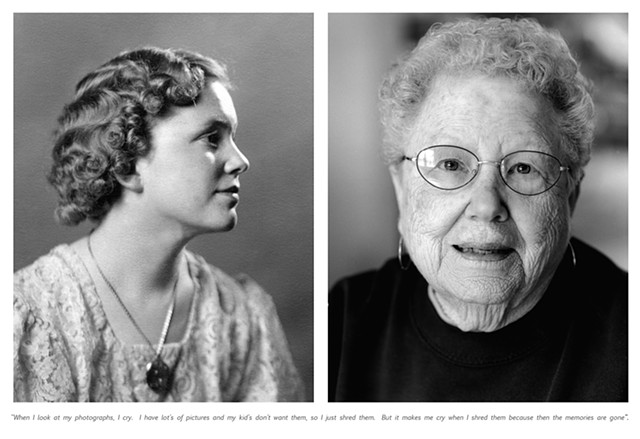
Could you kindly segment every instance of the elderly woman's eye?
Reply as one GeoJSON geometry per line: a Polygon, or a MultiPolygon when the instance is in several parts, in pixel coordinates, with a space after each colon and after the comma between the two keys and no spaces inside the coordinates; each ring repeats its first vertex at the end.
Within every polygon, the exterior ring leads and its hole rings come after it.
{"type": "Polygon", "coordinates": [[[456,160],[450,159],[448,160],[444,160],[440,162],[439,167],[446,171],[457,171],[461,169],[462,168],[462,164],[458,161],[456,160]]]}
{"type": "Polygon", "coordinates": [[[515,165],[509,170],[510,174],[514,173],[521,174],[529,174],[533,171],[534,171],[533,167],[529,164],[525,163],[519,163],[515,165]]]}

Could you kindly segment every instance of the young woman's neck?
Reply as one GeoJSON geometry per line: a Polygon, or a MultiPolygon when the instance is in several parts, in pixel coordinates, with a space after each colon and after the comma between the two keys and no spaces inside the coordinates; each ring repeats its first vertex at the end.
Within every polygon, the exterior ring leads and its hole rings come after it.
{"type": "Polygon", "coordinates": [[[116,210],[112,210],[94,230],[88,238],[95,258],[101,269],[121,285],[132,291],[163,292],[170,291],[180,271],[183,260],[182,252],[189,239],[176,231],[162,229],[141,220],[136,215],[122,215],[116,210]]]}

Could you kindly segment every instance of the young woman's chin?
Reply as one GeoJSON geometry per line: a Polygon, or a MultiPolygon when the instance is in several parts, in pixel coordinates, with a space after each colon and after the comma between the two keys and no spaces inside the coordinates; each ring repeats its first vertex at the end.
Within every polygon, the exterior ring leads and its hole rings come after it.
{"type": "Polygon", "coordinates": [[[225,232],[230,231],[235,228],[238,221],[238,216],[235,209],[231,209],[224,215],[220,215],[213,219],[212,218],[211,222],[204,227],[207,229],[207,233],[225,232]]]}

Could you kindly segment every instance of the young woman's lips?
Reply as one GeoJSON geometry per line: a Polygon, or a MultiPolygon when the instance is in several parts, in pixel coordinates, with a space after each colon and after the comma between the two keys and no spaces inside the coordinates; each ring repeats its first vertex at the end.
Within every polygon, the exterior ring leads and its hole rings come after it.
{"type": "Polygon", "coordinates": [[[239,187],[235,186],[234,186],[223,189],[218,190],[214,193],[229,197],[230,198],[237,201],[239,200],[239,187]]]}
{"type": "Polygon", "coordinates": [[[500,245],[492,244],[461,244],[459,245],[453,245],[453,248],[465,259],[477,261],[499,261],[505,259],[513,253],[514,249],[500,245]]]}

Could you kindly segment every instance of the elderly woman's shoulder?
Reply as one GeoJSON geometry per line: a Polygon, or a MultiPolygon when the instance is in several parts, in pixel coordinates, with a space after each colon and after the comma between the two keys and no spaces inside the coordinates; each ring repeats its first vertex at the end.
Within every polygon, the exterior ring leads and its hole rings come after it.
{"type": "Polygon", "coordinates": [[[609,257],[587,244],[576,239],[572,239],[572,243],[575,253],[575,263],[574,272],[570,277],[569,296],[575,305],[575,312],[577,319],[588,322],[589,327],[596,327],[607,333],[618,333],[626,338],[628,317],[628,273],[615,264],[609,257]]]}
{"type": "Polygon", "coordinates": [[[575,238],[572,238],[571,242],[575,250],[576,256],[576,267],[582,266],[582,270],[589,270],[596,267],[599,272],[608,274],[619,277],[627,277],[627,271],[621,268],[610,258],[600,251],[585,242],[575,238]]]}
{"type": "Polygon", "coordinates": [[[350,308],[366,305],[375,297],[376,303],[393,301],[393,296],[398,287],[400,282],[415,282],[420,280],[415,274],[415,267],[411,266],[406,271],[400,268],[398,260],[392,258],[385,262],[380,268],[366,271],[350,276],[344,278],[336,282],[330,291],[329,296],[330,304],[335,308],[341,304],[350,308]]]}
{"type": "Polygon", "coordinates": [[[615,400],[626,400],[627,396],[626,378],[627,374],[628,342],[628,273],[619,267],[609,258],[589,245],[572,238],[575,255],[575,265],[564,292],[569,303],[572,315],[569,328],[569,336],[574,340],[581,340],[588,347],[581,356],[583,364],[603,364],[607,366],[602,373],[602,381],[611,383],[612,389],[619,387],[621,396],[615,400]],[[614,371],[620,371],[620,379],[616,378],[614,371]]]}
{"type": "Polygon", "coordinates": [[[620,267],[607,256],[590,245],[574,237],[571,241],[575,255],[575,261],[576,277],[582,281],[580,283],[592,286],[604,286],[608,290],[620,289],[626,293],[628,286],[628,272],[620,267]]]}

